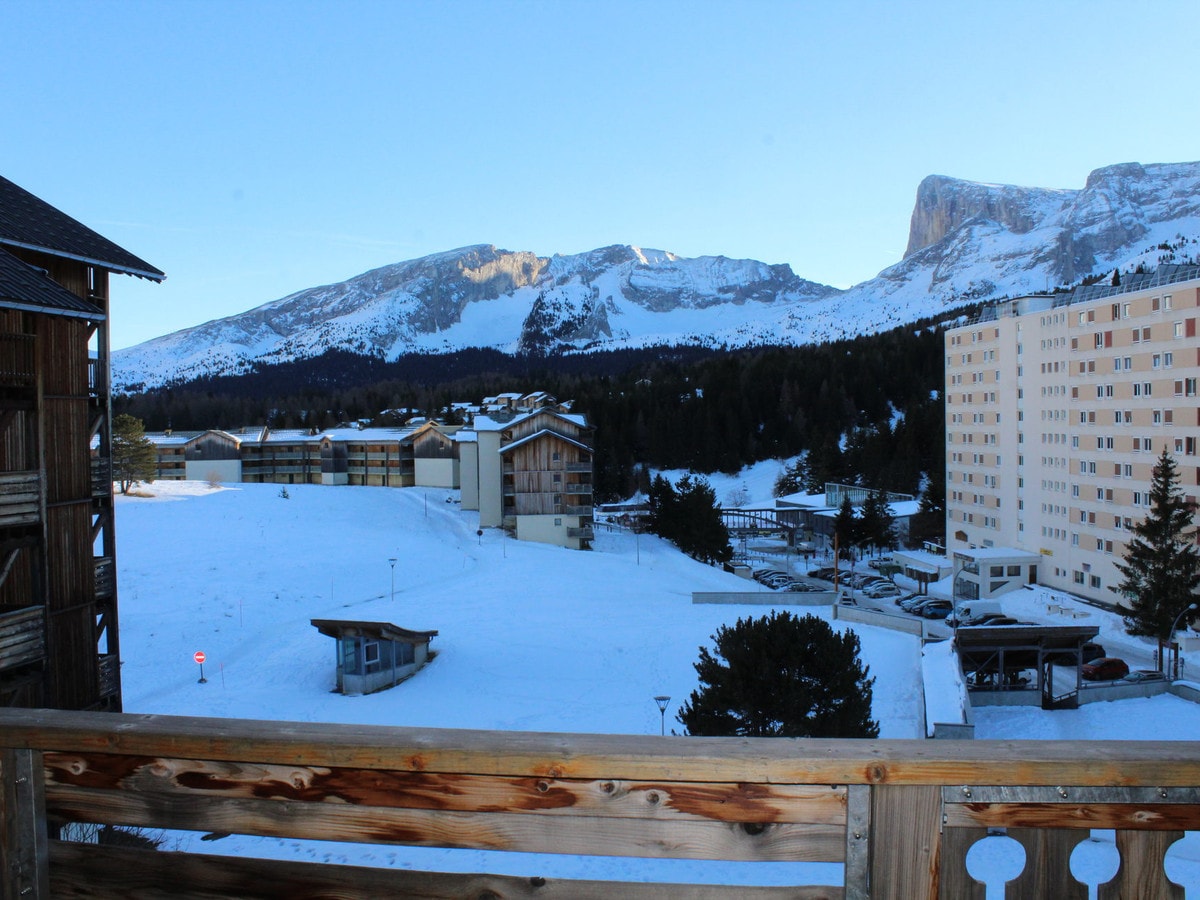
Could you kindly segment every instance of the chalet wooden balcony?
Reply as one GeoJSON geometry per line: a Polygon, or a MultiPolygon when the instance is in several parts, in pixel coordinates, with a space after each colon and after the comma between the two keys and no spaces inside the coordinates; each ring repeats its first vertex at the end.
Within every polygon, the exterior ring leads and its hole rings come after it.
{"type": "Polygon", "coordinates": [[[436,896],[440,897],[761,898],[983,898],[985,889],[967,873],[966,853],[992,829],[1002,828],[1026,850],[1024,869],[1008,885],[1008,897],[1049,898],[1087,896],[1070,871],[1071,851],[1095,828],[1115,829],[1121,865],[1099,897],[1182,897],[1163,872],[1164,850],[1186,830],[1200,828],[1200,744],[1185,742],[1089,742],[728,739],[469,731],[5,709],[0,710],[0,783],[3,787],[0,896],[38,899],[52,896],[307,897],[436,896]],[[736,870],[749,884],[679,885],[467,875],[136,849],[48,839],[48,822],[83,822],[311,840],[616,857],[835,863],[844,882],[835,888],[804,884],[806,868],[799,866],[794,887],[754,887],[753,865],[736,870]]]}
{"type": "Polygon", "coordinates": [[[31,606],[13,610],[0,610],[0,672],[6,671],[39,662],[45,658],[45,647],[44,606],[31,606]]]}
{"type": "Polygon", "coordinates": [[[114,560],[110,557],[94,557],[94,591],[96,599],[109,599],[114,596],[116,588],[116,573],[114,560]]]}
{"type": "Polygon", "coordinates": [[[0,527],[11,527],[36,524],[40,521],[41,510],[42,481],[38,470],[0,473],[0,527]]]}
{"type": "MultiPolygon", "coordinates": [[[[110,458],[102,456],[92,456],[90,463],[90,469],[91,489],[93,498],[103,498],[109,496],[112,490],[113,477],[110,458]]],[[[177,468],[183,469],[182,463],[177,468]]]]}
{"type": "Polygon", "coordinates": [[[99,693],[101,697],[113,696],[119,692],[119,660],[117,654],[103,654],[98,657],[99,693]]]}
{"type": "Polygon", "coordinates": [[[36,383],[35,348],[35,336],[30,334],[12,333],[1,333],[0,338],[0,388],[32,388],[36,383]]]}

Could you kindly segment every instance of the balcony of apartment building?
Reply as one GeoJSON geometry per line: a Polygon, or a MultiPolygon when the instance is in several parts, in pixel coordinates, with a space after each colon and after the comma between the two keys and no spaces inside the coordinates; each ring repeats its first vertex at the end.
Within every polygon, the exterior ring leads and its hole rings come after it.
{"type": "Polygon", "coordinates": [[[0,528],[12,528],[36,525],[41,521],[41,499],[44,485],[41,473],[35,470],[0,472],[0,528]]]}
{"type": "MultiPolygon", "coordinates": [[[[1165,850],[1188,830],[1200,829],[1200,746],[1190,742],[1143,742],[771,739],[549,734],[0,709],[0,783],[5,784],[0,895],[38,900],[53,896],[395,896],[697,898],[979,898],[998,890],[1019,897],[1085,897],[1089,890],[1071,875],[1072,854],[1094,828],[1115,830],[1120,863],[1097,895],[1154,898],[1181,897],[1164,870],[1165,850]],[[294,842],[314,841],[617,858],[608,880],[451,873],[290,859],[221,854],[220,840],[205,846],[206,853],[72,840],[67,823],[192,832],[212,839],[237,833],[294,842]],[[720,884],[647,884],[640,859],[738,861],[715,871],[720,884]],[[968,856],[999,829],[1024,852],[1018,872],[984,885],[968,856]],[[754,869],[761,863],[788,863],[789,884],[763,887],[754,869]]],[[[337,857],[327,846],[309,860],[337,857]]],[[[472,855],[463,871],[477,873],[472,855]]]]}

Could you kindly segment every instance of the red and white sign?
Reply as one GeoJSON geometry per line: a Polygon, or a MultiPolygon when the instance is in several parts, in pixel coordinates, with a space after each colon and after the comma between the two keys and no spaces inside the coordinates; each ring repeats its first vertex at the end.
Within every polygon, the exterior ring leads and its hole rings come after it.
{"type": "Polygon", "coordinates": [[[197,664],[203,664],[206,660],[206,654],[202,651],[196,651],[193,656],[194,660],[197,664]]]}

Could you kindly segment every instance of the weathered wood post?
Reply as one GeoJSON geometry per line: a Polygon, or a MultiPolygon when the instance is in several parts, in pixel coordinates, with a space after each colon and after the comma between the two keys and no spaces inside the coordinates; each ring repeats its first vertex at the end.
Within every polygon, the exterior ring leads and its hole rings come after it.
{"type": "Polygon", "coordinates": [[[48,863],[49,855],[44,796],[44,772],[41,752],[30,750],[1,750],[0,755],[0,900],[46,900],[50,897],[48,863]]]}

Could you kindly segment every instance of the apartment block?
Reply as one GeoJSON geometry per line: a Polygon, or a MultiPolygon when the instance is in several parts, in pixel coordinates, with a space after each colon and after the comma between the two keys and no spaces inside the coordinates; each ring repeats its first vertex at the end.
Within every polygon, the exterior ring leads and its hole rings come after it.
{"type": "Polygon", "coordinates": [[[1147,515],[1152,468],[1164,448],[1174,456],[1181,476],[1180,489],[1192,501],[1200,495],[1200,408],[1196,396],[1200,371],[1200,266],[1161,266],[1151,273],[1122,276],[1120,285],[1091,285],[1066,293],[1020,297],[990,305],[976,319],[945,333],[947,547],[964,576],[955,586],[958,596],[990,596],[1030,580],[1104,602],[1120,601],[1110,588],[1121,581],[1114,564],[1122,559],[1133,525],[1147,515]]]}

